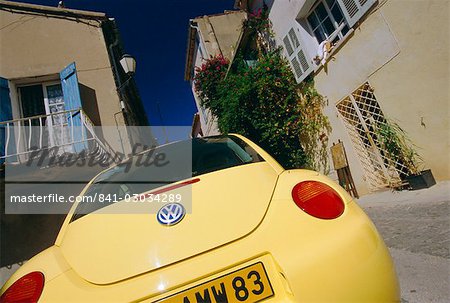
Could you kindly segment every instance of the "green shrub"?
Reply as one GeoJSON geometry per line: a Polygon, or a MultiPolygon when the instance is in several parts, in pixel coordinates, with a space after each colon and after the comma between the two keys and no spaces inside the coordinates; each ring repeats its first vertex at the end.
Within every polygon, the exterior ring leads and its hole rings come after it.
{"type": "MultiPolygon", "coordinates": [[[[202,106],[209,109],[213,115],[217,117],[219,129],[222,133],[239,133],[249,138],[266,150],[282,165],[286,168],[296,168],[305,167],[317,169],[321,168],[327,170],[326,140],[330,127],[327,119],[322,113],[324,99],[314,88],[312,80],[307,81],[299,85],[296,81],[289,64],[281,54],[281,48],[270,51],[258,52],[258,59],[256,64],[247,64],[241,52],[229,67],[229,61],[221,56],[210,58],[201,67],[196,69],[195,82],[195,89],[202,102],[202,106]]],[[[258,28],[255,20],[266,20],[258,14],[253,21],[245,21],[247,26],[251,25],[252,29],[258,28]]],[[[261,27],[267,30],[267,21],[261,27]]]]}

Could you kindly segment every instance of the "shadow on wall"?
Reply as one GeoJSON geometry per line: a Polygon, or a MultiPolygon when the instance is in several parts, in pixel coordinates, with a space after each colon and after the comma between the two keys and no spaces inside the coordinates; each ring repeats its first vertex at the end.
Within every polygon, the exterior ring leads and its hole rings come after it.
{"type": "MultiPolygon", "coordinates": [[[[98,103],[95,90],[79,82],[80,95],[81,99],[82,107],[94,125],[95,126],[101,126],[102,124],[99,111],[98,103]]],[[[101,128],[97,128],[97,134],[100,138],[104,138],[102,131],[101,133],[101,128]]]]}
{"type": "Polygon", "coordinates": [[[82,102],[82,107],[89,117],[95,126],[101,126],[101,120],[99,112],[98,104],[95,90],[81,83],[79,83],[80,94],[82,102]]]}

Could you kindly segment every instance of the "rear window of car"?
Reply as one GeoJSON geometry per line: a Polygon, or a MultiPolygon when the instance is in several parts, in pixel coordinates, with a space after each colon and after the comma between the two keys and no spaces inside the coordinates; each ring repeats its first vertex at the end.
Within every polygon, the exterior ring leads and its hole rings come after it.
{"type": "Polygon", "coordinates": [[[144,193],[165,185],[205,174],[238,166],[264,161],[262,157],[241,138],[231,136],[217,136],[191,139],[161,146],[132,157],[127,161],[109,169],[97,176],[87,190],[84,196],[92,197],[92,200],[80,202],[71,221],[73,221],[87,214],[133,195],[144,193]],[[98,197],[110,197],[101,203],[94,201],[94,196],[98,201],[98,197]],[[145,165],[146,160],[149,165],[145,165]]]}
{"type": "Polygon", "coordinates": [[[235,166],[263,161],[263,159],[252,148],[239,138],[234,136],[228,136],[226,137],[218,136],[192,140],[192,177],[228,168],[235,166]]]}

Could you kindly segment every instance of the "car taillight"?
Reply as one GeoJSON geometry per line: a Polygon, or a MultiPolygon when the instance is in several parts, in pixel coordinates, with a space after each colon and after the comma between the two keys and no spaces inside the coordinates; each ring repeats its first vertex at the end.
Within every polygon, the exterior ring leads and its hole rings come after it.
{"type": "Polygon", "coordinates": [[[344,211],[344,204],[337,192],[327,185],[323,183],[315,181],[306,181],[296,184],[292,191],[292,198],[298,207],[310,215],[322,219],[334,219],[340,216],[344,211]]]}
{"type": "Polygon", "coordinates": [[[35,271],[28,274],[22,277],[16,281],[4,292],[0,298],[0,303],[36,303],[39,299],[41,295],[44,285],[44,275],[40,272],[35,271]]]}

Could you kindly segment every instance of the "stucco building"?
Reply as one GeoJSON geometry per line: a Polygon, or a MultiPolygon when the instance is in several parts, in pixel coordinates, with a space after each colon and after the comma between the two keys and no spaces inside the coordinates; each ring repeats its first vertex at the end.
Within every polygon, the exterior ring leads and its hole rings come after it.
{"type": "Polygon", "coordinates": [[[114,20],[101,13],[4,1],[0,1],[0,64],[1,108],[0,116],[1,154],[5,162],[16,162],[27,158],[27,153],[34,147],[64,146],[67,151],[78,151],[75,142],[91,137],[107,148],[122,152],[129,152],[131,147],[129,137],[124,126],[149,125],[134,80],[124,72],[119,62],[124,53],[119,33],[114,20]],[[91,134],[92,126],[116,127],[117,131],[106,131],[102,133],[91,134]],[[22,130],[29,126],[34,126],[26,131],[22,130]]]}
{"type": "MultiPolygon", "coordinates": [[[[8,195],[43,195],[59,193],[66,197],[78,195],[85,184],[103,168],[97,165],[47,166],[38,166],[35,171],[23,170],[35,151],[47,151],[57,147],[62,155],[75,155],[87,150],[100,158],[105,152],[129,154],[132,150],[133,136],[129,126],[149,126],[133,77],[125,72],[120,62],[125,53],[115,21],[102,13],[5,1],[0,1],[0,193],[1,253],[0,267],[25,260],[54,243],[58,231],[71,204],[67,203],[55,204],[36,215],[26,215],[30,213],[26,208],[21,212],[8,211],[8,195]],[[8,182],[12,179],[23,181],[5,185],[5,173],[8,182]]],[[[147,131],[147,142],[155,140],[147,131]]]]}
{"type": "Polygon", "coordinates": [[[198,111],[194,116],[191,137],[202,136],[206,136],[219,134],[216,118],[209,111],[202,106],[199,98],[194,88],[193,79],[196,67],[201,67],[205,60],[218,55],[221,55],[231,61],[236,53],[236,50],[243,33],[242,28],[243,21],[247,18],[245,11],[225,11],[224,13],[215,15],[203,16],[190,20],[189,27],[188,42],[186,58],[185,79],[190,82],[198,111]]]}
{"type": "MultiPolygon", "coordinates": [[[[313,77],[316,89],[327,99],[327,105],[324,109],[333,129],[328,138],[329,148],[334,143],[343,142],[347,155],[349,166],[359,194],[364,194],[402,181],[406,164],[392,158],[380,138],[380,129],[394,124],[404,131],[399,135],[409,138],[415,152],[420,155],[422,168],[431,170],[436,180],[446,180],[450,178],[448,159],[449,149],[449,29],[449,1],[355,0],[237,0],[235,7],[254,14],[260,9],[268,9],[277,45],[282,46],[284,55],[288,60],[298,83],[313,77]]],[[[331,166],[330,176],[337,179],[336,173],[331,166]]]]}

